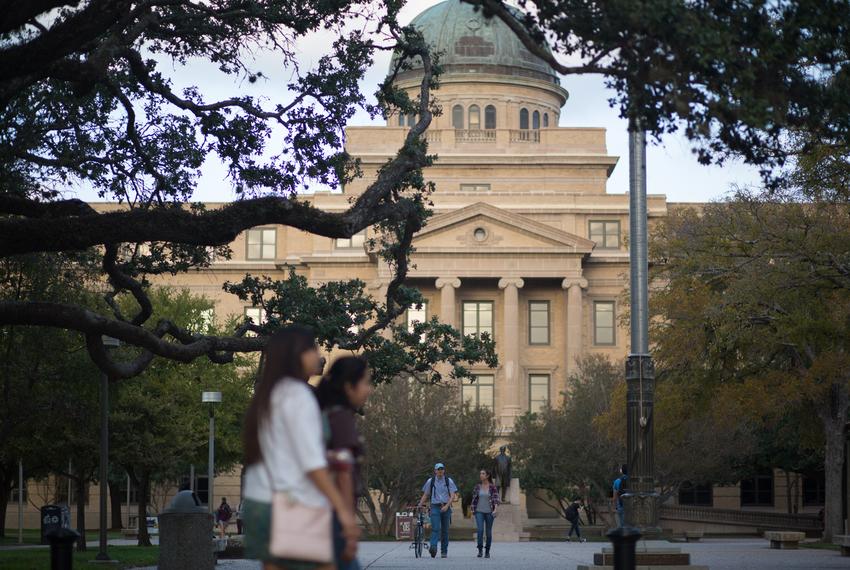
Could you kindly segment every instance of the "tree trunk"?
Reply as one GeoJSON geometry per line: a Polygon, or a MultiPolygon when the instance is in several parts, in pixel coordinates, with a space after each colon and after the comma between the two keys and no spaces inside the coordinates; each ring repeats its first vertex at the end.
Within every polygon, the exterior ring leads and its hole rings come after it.
{"type": "Polygon", "coordinates": [[[833,535],[843,534],[843,522],[842,489],[843,483],[842,472],[843,466],[845,437],[844,433],[850,401],[847,384],[836,383],[832,387],[828,408],[820,415],[824,425],[825,439],[825,504],[823,541],[832,543],[833,535]]]}
{"type": "Polygon", "coordinates": [[[123,528],[122,509],[122,495],[119,485],[110,481],[108,485],[111,509],[111,530],[119,531],[123,528]]]}
{"type": "Polygon", "coordinates": [[[77,520],[77,531],[80,535],[77,541],[77,551],[86,551],[86,522],[85,518],[87,489],[87,482],[83,477],[79,477],[74,480],[76,488],[77,520]]]}
{"type": "Polygon", "coordinates": [[[149,475],[145,473],[139,477],[138,496],[138,518],[139,522],[138,533],[138,546],[152,546],[149,534],[148,534],[146,521],[150,487],[150,482],[149,475]]]}
{"type": "Polygon", "coordinates": [[[6,516],[11,492],[15,485],[14,480],[6,477],[5,474],[0,471],[0,537],[6,537],[6,516]]]}

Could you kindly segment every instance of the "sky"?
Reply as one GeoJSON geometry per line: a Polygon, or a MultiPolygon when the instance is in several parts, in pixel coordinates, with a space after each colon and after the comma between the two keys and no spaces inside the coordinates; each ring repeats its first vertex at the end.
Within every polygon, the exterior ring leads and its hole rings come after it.
{"type": "MultiPolygon", "coordinates": [[[[759,176],[756,169],[740,163],[729,162],[722,166],[703,166],[698,163],[686,138],[678,133],[665,136],[660,144],[650,143],[647,153],[647,172],[648,194],[665,194],[670,202],[701,202],[723,199],[735,185],[759,185],[759,176]]],[[[608,183],[608,193],[625,193],[628,189],[628,142],[626,121],[619,118],[618,111],[607,104],[613,93],[605,87],[601,76],[571,76],[561,78],[562,86],[568,90],[569,98],[562,110],[559,127],[603,127],[607,129],[607,146],[609,154],[621,157],[608,183]]],[[[220,73],[208,62],[194,62],[185,68],[162,69],[178,87],[197,85],[207,101],[229,97],[235,94],[250,94],[267,97],[269,105],[280,101],[286,92],[285,85],[291,78],[291,71],[277,68],[273,54],[258,52],[255,65],[269,77],[252,85],[243,80],[236,82],[220,73]]],[[[201,201],[229,201],[235,198],[223,167],[214,156],[204,164],[200,181],[193,199],[201,201]]],[[[328,32],[320,32],[297,44],[299,66],[304,70],[315,64],[333,38],[328,32]]],[[[368,72],[361,87],[365,93],[372,93],[389,68],[390,53],[378,52],[374,65],[368,72]]],[[[410,0],[399,16],[405,24],[422,11],[442,0],[410,0]]],[[[365,112],[359,112],[351,121],[351,125],[380,125],[385,123],[379,118],[373,121],[365,112]]],[[[81,198],[92,200],[98,199],[83,189],[81,198]]]]}

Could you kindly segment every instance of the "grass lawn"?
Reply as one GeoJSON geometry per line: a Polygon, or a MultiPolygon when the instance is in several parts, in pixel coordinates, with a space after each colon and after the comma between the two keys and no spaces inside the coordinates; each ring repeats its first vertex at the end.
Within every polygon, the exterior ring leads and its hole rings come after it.
{"type": "MultiPolygon", "coordinates": [[[[5,537],[0,537],[0,546],[13,546],[18,544],[18,532],[17,528],[9,528],[7,525],[5,537]]],[[[24,544],[35,545],[40,544],[40,529],[23,529],[23,540],[24,544]]],[[[108,531],[107,535],[109,539],[118,539],[123,537],[121,531],[108,531]]],[[[98,540],[99,536],[97,531],[87,531],[87,538],[89,541],[98,540]]]]}
{"type": "Polygon", "coordinates": [[[819,542],[802,542],[798,545],[802,548],[806,548],[824,550],[829,550],[840,551],[840,546],[831,543],[819,542]]]}
{"type": "MultiPolygon", "coordinates": [[[[120,564],[111,565],[95,564],[89,564],[88,561],[94,559],[98,551],[96,547],[82,553],[74,552],[74,570],[87,570],[122,569],[156,565],[158,557],[158,547],[116,546],[110,546],[108,552],[111,557],[120,561],[120,564]]],[[[50,567],[50,554],[48,549],[16,549],[0,551],[0,567],[4,570],[37,570],[50,567]]]]}

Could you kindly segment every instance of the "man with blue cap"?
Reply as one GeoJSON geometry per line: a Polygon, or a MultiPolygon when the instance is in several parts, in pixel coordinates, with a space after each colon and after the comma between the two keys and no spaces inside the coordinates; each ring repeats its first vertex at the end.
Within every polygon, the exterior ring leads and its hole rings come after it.
{"type": "Polygon", "coordinates": [[[434,467],[434,476],[428,479],[422,488],[423,494],[420,500],[420,506],[425,506],[430,498],[430,511],[431,531],[429,552],[432,558],[436,557],[438,538],[441,544],[441,558],[447,558],[448,554],[449,530],[452,512],[451,505],[457,498],[458,489],[454,481],[446,475],[445,464],[437,462],[434,467]]]}

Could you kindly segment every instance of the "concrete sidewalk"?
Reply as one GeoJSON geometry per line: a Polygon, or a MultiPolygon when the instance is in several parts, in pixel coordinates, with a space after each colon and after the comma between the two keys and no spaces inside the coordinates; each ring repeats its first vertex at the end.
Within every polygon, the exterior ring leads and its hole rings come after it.
{"type": "MultiPolygon", "coordinates": [[[[378,542],[361,543],[359,559],[363,568],[378,569],[472,570],[476,568],[514,570],[575,570],[578,564],[588,564],[605,543],[538,542],[494,544],[491,559],[477,559],[474,542],[456,542],[451,544],[448,559],[424,557],[416,560],[408,543],[378,542]]],[[[839,551],[804,549],[794,551],[769,549],[767,540],[751,539],[709,539],[700,543],[670,545],[681,547],[682,551],[692,553],[692,563],[706,565],[712,570],[813,570],[850,569],[850,558],[840,556],[839,551]]],[[[260,570],[260,565],[253,561],[221,560],[216,568],[223,570],[260,570]]],[[[152,567],[145,570],[156,570],[152,567]]]]}

